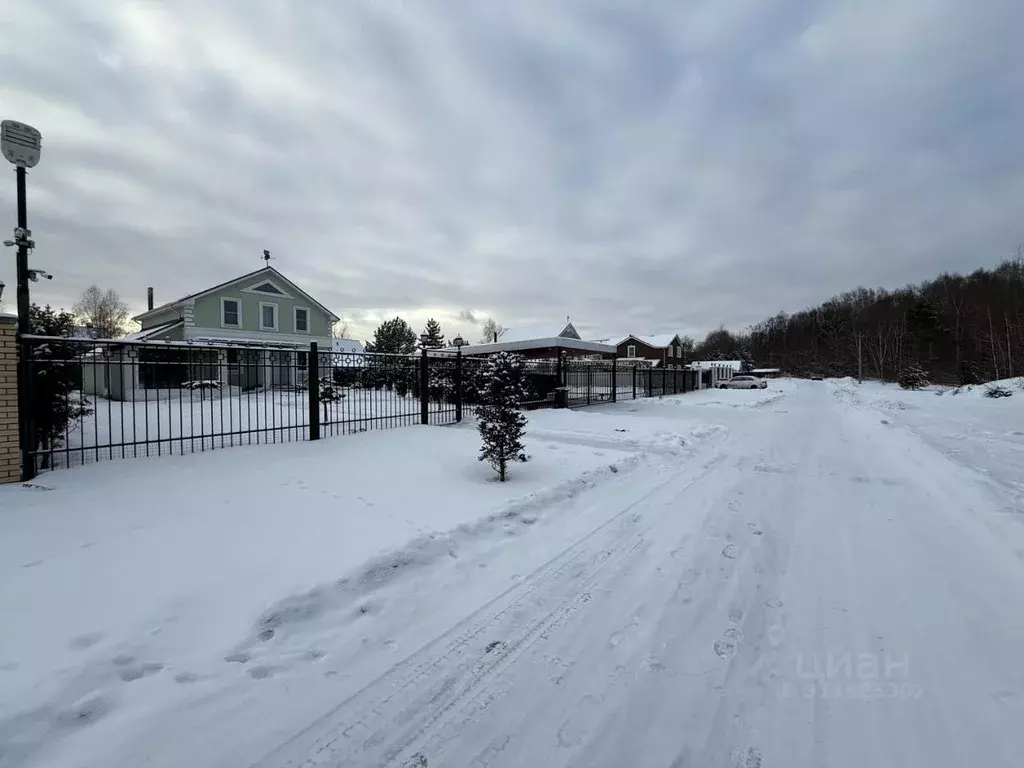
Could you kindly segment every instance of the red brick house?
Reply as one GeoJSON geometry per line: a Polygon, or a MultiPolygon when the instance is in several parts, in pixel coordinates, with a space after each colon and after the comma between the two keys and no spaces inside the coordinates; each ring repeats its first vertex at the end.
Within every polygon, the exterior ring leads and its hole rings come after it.
{"type": "Polygon", "coordinates": [[[652,361],[652,365],[674,369],[680,369],[685,367],[684,351],[679,334],[663,334],[659,335],[640,336],[629,335],[617,343],[617,356],[621,359],[642,359],[652,361]]]}

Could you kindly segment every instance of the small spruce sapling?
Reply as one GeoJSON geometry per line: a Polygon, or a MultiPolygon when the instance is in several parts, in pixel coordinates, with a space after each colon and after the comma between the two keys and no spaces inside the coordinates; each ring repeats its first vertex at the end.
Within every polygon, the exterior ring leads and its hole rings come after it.
{"type": "Polygon", "coordinates": [[[498,472],[501,482],[507,481],[509,462],[527,460],[522,440],[528,420],[519,405],[525,400],[525,368],[522,356],[505,352],[500,352],[489,357],[484,366],[479,396],[480,402],[475,409],[482,443],[478,460],[487,462],[498,472]]]}
{"type": "Polygon", "coordinates": [[[930,382],[927,373],[920,368],[920,366],[911,363],[905,366],[899,374],[898,379],[899,386],[904,389],[916,390],[929,386],[930,382]]]}

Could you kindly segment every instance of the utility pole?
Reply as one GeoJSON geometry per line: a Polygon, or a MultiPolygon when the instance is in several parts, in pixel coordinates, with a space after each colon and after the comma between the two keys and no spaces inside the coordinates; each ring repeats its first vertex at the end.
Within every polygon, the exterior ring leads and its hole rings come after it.
{"type": "MultiPolygon", "coordinates": [[[[31,362],[24,339],[30,331],[29,319],[30,309],[28,253],[34,246],[27,223],[26,181],[27,169],[36,166],[41,156],[41,133],[31,126],[12,120],[3,120],[0,124],[0,151],[7,160],[16,166],[17,202],[17,226],[14,231],[14,239],[3,244],[17,246],[16,271],[17,286],[18,338],[20,349],[18,400],[19,422],[19,438],[21,454],[21,478],[23,482],[30,480],[35,476],[35,462],[32,456],[35,439],[31,421],[30,383],[31,371],[31,362]]],[[[34,275],[34,279],[43,274],[40,270],[34,275]]]]}
{"type": "Polygon", "coordinates": [[[38,163],[41,152],[41,134],[34,127],[12,120],[4,120],[0,125],[0,150],[6,159],[16,166],[17,212],[17,226],[14,232],[14,240],[4,242],[16,245],[18,250],[16,263],[17,285],[18,331],[21,336],[29,333],[29,280],[28,253],[33,244],[27,222],[26,181],[27,169],[33,167],[38,163]]]}
{"type": "Polygon", "coordinates": [[[862,384],[863,378],[863,369],[862,346],[863,334],[858,331],[857,338],[858,370],[858,382],[862,384]]]}
{"type": "Polygon", "coordinates": [[[17,244],[16,270],[17,292],[18,333],[23,336],[29,334],[29,315],[30,303],[28,267],[28,246],[30,234],[27,225],[26,179],[27,173],[25,168],[19,164],[16,168],[17,190],[17,228],[15,232],[15,240],[17,244]]]}

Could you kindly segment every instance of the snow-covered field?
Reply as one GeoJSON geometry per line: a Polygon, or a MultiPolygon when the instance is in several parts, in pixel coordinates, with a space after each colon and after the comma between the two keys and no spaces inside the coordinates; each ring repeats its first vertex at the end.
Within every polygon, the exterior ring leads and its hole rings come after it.
{"type": "Polygon", "coordinates": [[[529,463],[514,466],[507,485],[477,461],[474,427],[420,427],[327,440],[77,468],[45,475],[46,489],[0,488],[0,766],[639,766],[815,767],[1015,765],[1024,750],[1024,611],[1024,517],[1010,477],[1019,461],[1024,414],[1016,400],[913,393],[873,384],[778,381],[765,392],[719,391],[530,415],[529,463]],[[960,429],[993,437],[952,438],[960,429]]]}

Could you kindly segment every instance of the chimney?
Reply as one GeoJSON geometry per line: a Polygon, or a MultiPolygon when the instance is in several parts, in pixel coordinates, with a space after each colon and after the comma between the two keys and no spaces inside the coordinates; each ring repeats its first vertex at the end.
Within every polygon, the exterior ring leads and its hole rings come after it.
{"type": "Polygon", "coordinates": [[[147,306],[148,310],[152,310],[154,307],[154,291],[153,287],[148,287],[147,292],[147,306]]]}

